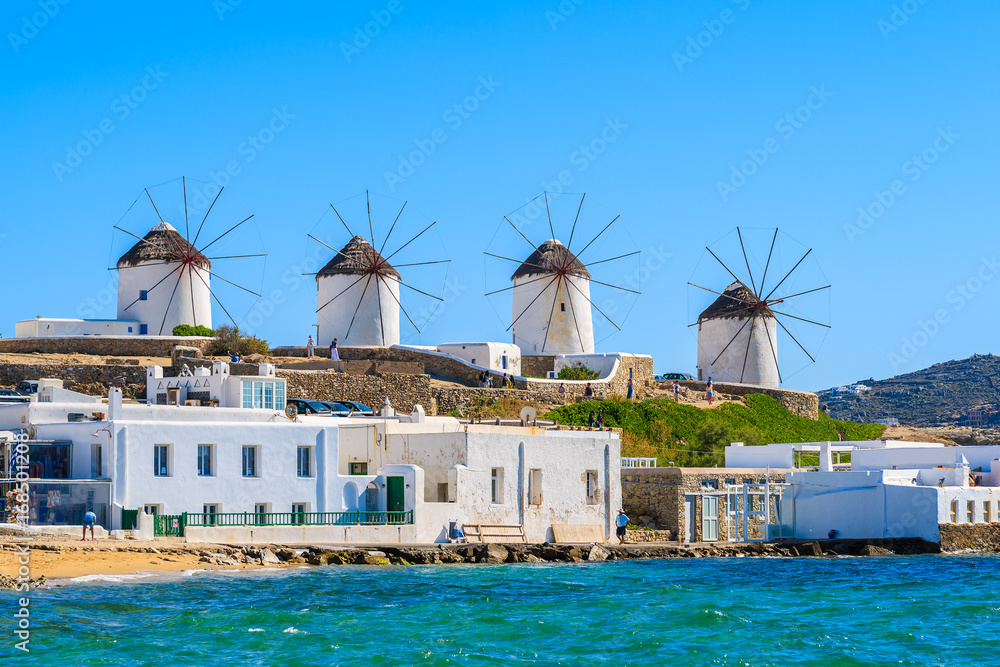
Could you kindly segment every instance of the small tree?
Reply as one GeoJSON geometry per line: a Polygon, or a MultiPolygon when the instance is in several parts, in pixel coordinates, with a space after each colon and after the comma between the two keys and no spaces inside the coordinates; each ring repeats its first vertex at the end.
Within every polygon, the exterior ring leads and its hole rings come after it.
{"type": "Polygon", "coordinates": [[[210,329],[202,325],[193,326],[185,324],[181,324],[173,327],[172,334],[175,336],[199,336],[212,337],[215,333],[210,329]]]}
{"type": "Polygon", "coordinates": [[[211,353],[218,355],[227,354],[231,352],[244,356],[252,354],[258,354],[270,356],[270,350],[268,342],[251,335],[245,335],[240,332],[238,327],[232,327],[228,325],[221,325],[215,329],[215,341],[211,353]]]}

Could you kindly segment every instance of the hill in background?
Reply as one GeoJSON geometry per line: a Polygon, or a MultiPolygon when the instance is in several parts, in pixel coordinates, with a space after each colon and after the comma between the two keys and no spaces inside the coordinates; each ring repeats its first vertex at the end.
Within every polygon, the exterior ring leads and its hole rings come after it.
{"type": "Polygon", "coordinates": [[[1000,424],[1000,357],[991,354],[981,355],[976,354],[966,359],[937,363],[928,368],[883,380],[863,380],[856,383],[871,388],[858,394],[843,393],[827,390],[818,392],[821,404],[827,404],[834,418],[862,422],[874,422],[879,419],[894,418],[904,425],[924,427],[931,426],[978,426],[995,426],[1000,424]]]}

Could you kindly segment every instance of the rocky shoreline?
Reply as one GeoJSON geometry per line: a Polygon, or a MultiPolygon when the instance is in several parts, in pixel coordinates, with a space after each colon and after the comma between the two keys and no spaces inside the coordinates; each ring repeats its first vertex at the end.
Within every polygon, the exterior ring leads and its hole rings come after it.
{"type": "MultiPolygon", "coordinates": [[[[52,556],[76,557],[147,554],[167,563],[178,563],[181,558],[190,560],[193,567],[230,568],[295,566],[474,564],[532,563],[578,563],[644,559],[765,557],[780,558],[803,557],[876,556],[900,554],[939,553],[939,545],[918,539],[905,538],[876,541],[858,540],[831,540],[789,543],[721,543],[686,545],[673,543],[615,544],[449,544],[422,546],[392,546],[382,545],[367,547],[329,545],[299,546],[284,545],[250,546],[166,544],[99,544],[73,545],[65,543],[32,544],[31,551],[52,552],[52,556]]],[[[0,576],[0,588],[12,588],[17,582],[16,577],[0,576]]],[[[44,585],[48,580],[43,576],[31,581],[32,586],[44,585]]],[[[1,545],[4,550],[15,549],[16,545],[1,545]]]]}

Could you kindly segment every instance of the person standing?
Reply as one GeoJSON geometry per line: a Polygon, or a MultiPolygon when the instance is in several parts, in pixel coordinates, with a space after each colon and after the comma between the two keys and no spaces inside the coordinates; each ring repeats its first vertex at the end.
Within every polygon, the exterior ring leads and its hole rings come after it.
{"type": "Polygon", "coordinates": [[[712,404],[714,396],[714,385],[710,376],[706,385],[706,396],[709,407],[712,404]]]}
{"type": "Polygon", "coordinates": [[[634,390],[633,381],[630,377],[627,384],[627,394],[626,399],[632,400],[634,396],[634,390]]]}
{"type": "Polygon", "coordinates": [[[315,346],[313,338],[310,334],[306,345],[307,357],[309,359],[314,359],[314,348],[315,346]]]}
{"type": "Polygon", "coordinates": [[[677,381],[674,381],[673,386],[673,390],[675,402],[679,402],[679,397],[681,388],[677,381]]]}
{"type": "Polygon", "coordinates": [[[330,360],[339,360],[338,339],[334,338],[330,345],[330,360]]]}
{"type": "Polygon", "coordinates": [[[589,414],[588,423],[589,428],[593,428],[595,424],[595,413],[592,409],[589,414]]]}
{"type": "Polygon", "coordinates": [[[616,518],[616,526],[617,528],[616,533],[619,540],[619,545],[625,545],[626,529],[629,519],[621,508],[616,518]]]}
{"type": "Polygon", "coordinates": [[[96,541],[94,534],[94,528],[96,520],[96,515],[92,510],[88,510],[84,515],[83,520],[83,536],[81,541],[85,541],[88,527],[90,528],[92,541],[96,541]]]}
{"type": "Polygon", "coordinates": [[[561,398],[565,398],[566,392],[566,387],[564,383],[561,383],[558,389],[558,393],[559,393],[561,398]]]}
{"type": "Polygon", "coordinates": [[[603,428],[604,425],[603,410],[599,410],[596,419],[598,428],[603,428]]]}
{"type": "Polygon", "coordinates": [[[502,383],[502,388],[508,388],[509,386],[509,381],[508,377],[506,373],[503,374],[502,383]]]}
{"type": "Polygon", "coordinates": [[[585,389],[584,396],[587,397],[593,397],[594,394],[592,386],[590,382],[588,382],[585,389]]]}

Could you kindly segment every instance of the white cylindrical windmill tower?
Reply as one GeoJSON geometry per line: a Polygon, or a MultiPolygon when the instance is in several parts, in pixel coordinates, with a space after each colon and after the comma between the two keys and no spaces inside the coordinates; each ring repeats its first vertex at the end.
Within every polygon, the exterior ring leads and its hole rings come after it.
{"type": "Polygon", "coordinates": [[[160,222],[118,260],[118,320],[138,320],[141,329],[137,333],[169,336],[176,325],[185,324],[212,327],[210,277],[211,262],[168,223],[160,222]]]}
{"type": "Polygon", "coordinates": [[[513,341],[526,355],[587,354],[594,352],[594,340],[590,293],[591,275],[575,255],[556,239],[550,239],[541,244],[522,264],[513,275],[513,341]]]}
{"type": "Polygon", "coordinates": [[[704,381],[711,377],[714,382],[744,383],[769,387],[779,387],[780,379],[777,363],[777,335],[775,314],[741,282],[734,282],[698,317],[698,379],[704,381]]]}
{"type": "Polygon", "coordinates": [[[316,274],[317,290],[318,346],[328,346],[337,337],[339,346],[392,346],[400,342],[400,326],[399,319],[400,301],[399,274],[368,241],[360,236],[356,236],[316,274]]]}

